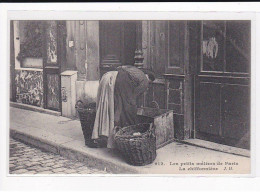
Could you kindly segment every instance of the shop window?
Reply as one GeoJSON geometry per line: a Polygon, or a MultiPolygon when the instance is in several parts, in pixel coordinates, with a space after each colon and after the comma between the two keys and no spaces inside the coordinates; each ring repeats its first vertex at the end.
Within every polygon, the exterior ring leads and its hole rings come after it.
{"type": "Polygon", "coordinates": [[[203,62],[202,71],[223,71],[224,63],[224,45],[225,29],[224,22],[222,21],[203,21],[203,27],[202,25],[203,30],[202,39],[202,48],[203,62]]]}
{"type": "Polygon", "coordinates": [[[226,71],[229,72],[240,72],[247,73],[249,72],[250,60],[250,21],[227,21],[226,24],[226,71]]]}
{"type": "Polygon", "coordinates": [[[43,66],[43,53],[42,55],[43,47],[43,25],[41,21],[19,21],[20,42],[20,52],[17,57],[17,58],[21,63],[21,67],[30,68],[42,68],[43,66]]]}
{"type": "Polygon", "coordinates": [[[201,44],[202,56],[202,62],[201,71],[204,72],[231,73],[248,73],[250,64],[250,32],[251,34],[250,25],[250,21],[202,21],[202,40],[201,44]]]}

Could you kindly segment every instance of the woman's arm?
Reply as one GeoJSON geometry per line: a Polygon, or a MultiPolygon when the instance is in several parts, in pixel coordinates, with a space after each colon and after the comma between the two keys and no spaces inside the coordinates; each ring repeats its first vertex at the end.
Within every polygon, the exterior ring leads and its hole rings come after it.
{"type": "Polygon", "coordinates": [[[149,82],[147,78],[145,77],[144,79],[139,82],[139,84],[135,89],[135,93],[136,97],[137,97],[145,92],[149,86],[149,82]]]}

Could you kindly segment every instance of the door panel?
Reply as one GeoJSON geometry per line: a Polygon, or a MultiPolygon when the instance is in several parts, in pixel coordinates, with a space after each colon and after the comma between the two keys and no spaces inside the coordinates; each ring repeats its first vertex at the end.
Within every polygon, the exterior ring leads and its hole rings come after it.
{"type": "Polygon", "coordinates": [[[196,131],[194,136],[197,138],[211,141],[228,145],[249,149],[250,147],[250,89],[247,78],[229,78],[217,76],[207,76],[197,76],[195,84],[195,122],[196,131]]]}
{"type": "Polygon", "coordinates": [[[124,58],[123,64],[126,65],[134,65],[134,60],[136,45],[136,22],[134,21],[125,21],[124,24],[124,47],[123,60],[124,58]]]}
{"type": "Polygon", "coordinates": [[[204,99],[199,101],[199,120],[200,126],[198,129],[198,131],[214,135],[219,135],[221,118],[220,117],[220,84],[210,83],[200,83],[200,99],[204,99]]]}
{"type": "Polygon", "coordinates": [[[60,66],[58,54],[59,52],[59,48],[58,50],[59,43],[57,35],[58,30],[58,26],[56,21],[47,21],[46,24],[46,32],[45,30],[46,41],[44,53],[44,66],[43,70],[44,76],[43,74],[44,92],[44,100],[45,98],[44,108],[45,108],[57,111],[61,111],[61,103],[60,92],[61,88],[60,73],[60,66]]]}
{"type": "Polygon", "coordinates": [[[122,59],[123,31],[123,23],[119,21],[101,21],[100,32],[101,32],[100,36],[101,52],[101,65],[104,66],[114,65],[118,66],[122,64],[122,59]]]}
{"type": "Polygon", "coordinates": [[[124,65],[134,65],[134,60],[136,45],[136,22],[132,21],[100,21],[100,72],[101,76],[108,71],[114,70],[117,66],[124,65]]]}
{"type": "Polygon", "coordinates": [[[59,101],[60,97],[59,86],[57,83],[59,83],[59,75],[57,74],[47,74],[47,83],[48,87],[47,94],[47,108],[57,110],[59,110],[59,101]]]}
{"type": "Polygon", "coordinates": [[[222,89],[222,106],[223,112],[222,110],[223,118],[222,122],[223,130],[223,136],[229,138],[231,138],[236,137],[237,141],[235,144],[239,144],[239,146],[243,144],[247,147],[249,147],[250,127],[250,107],[250,102],[249,93],[250,91],[248,86],[238,85],[225,85],[222,89]]]}

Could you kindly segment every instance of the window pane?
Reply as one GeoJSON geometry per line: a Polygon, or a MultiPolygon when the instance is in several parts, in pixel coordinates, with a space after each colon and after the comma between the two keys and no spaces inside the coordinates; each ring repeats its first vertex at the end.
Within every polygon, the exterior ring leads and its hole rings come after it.
{"type": "Polygon", "coordinates": [[[226,32],[226,71],[229,72],[249,72],[250,58],[250,31],[251,24],[250,26],[250,21],[227,21],[226,32]]]}
{"type": "MultiPolygon", "coordinates": [[[[169,67],[180,67],[180,60],[181,56],[180,45],[180,40],[181,38],[180,33],[181,21],[170,21],[169,26],[169,67]]],[[[183,31],[182,33],[184,33],[183,31]]]]}
{"type": "Polygon", "coordinates": [[[43,54],[42,56],[43,36],[43,29],[42,22],[38,21],[19,21],[20,41],[20,52],[18,55],[18,59],[21,61],[22,67],[29,67],[42,68],[42,60],[43,54]]]}
{"type": "Polygon", "coordinates": [[[203,71],[223,71],[224,61],[224,21],[203,21],[203,39],[202,43],[203,61],[203,71]]]}

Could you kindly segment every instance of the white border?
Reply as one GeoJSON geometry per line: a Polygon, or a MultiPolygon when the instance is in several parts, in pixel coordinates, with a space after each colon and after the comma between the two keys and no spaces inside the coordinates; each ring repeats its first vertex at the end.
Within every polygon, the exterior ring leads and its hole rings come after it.
{"type": "MultiPolygon", "coordinates": [[[[150,20],[155,19],[168,20],[173,19],[190,20],[195,19],[197,20],[206,19],[210,20],[215,19],[253,19],[251,28],[256,27],[252,31],[252,63],[252,112],[251,116],[252,124],[251,132],[252,136],[252,147],[258,149],[252,149],[252,155],[251,159],[253,175],[260,175],[259,168],[254,169],[255,164],[260,162],[259,155],[256,155],[256,150],[259,150],[259,142],[256,146],[256,138],[259,139],[259,133],[256,134],[256,124],[259,124],[255,116],[257,109],[256,97],[260,97],[256,92],[259,87],[259,78],[256,77],[257,72],[256,63],[259,62],[259,58],[256,54],[258,50],[259,38],[255,35],[260,33],[259,29],[260,14],[255,12],[260,8],[259,3],[151,3],[147,4],[143,3],[127,3],[93,4],[72,3],[68,4],[0,4],[0,19],[1,29],[0,27],[1,41],[3,44],[0,48],[1,53],[0,57],[4,71],[1,70],[1,94],[0,99],[7,111],[1,111],[1,121],[3,120],[0,125],[2,130],[0,142],[0,148],[1,158],[5,158],[7,147],[6,130],[9,125],[9,88],[9,66],[4,64],[9,64],[9,43],[7,38],[9,30],[5,28],[10,24],[6,22],[10,19],[58,19],[75,20],[120,19],[127,19],[150,20]],[[33,12],[19,11],[19,15],[12,10],[56,10],[44,12],[37,11],[33,12]],[[178,11],[196,11],[196,13],[186,12],[176,12],[178,11]],[[217,12],[213,13],[209,11],[221,11],[221,13],[217,12]],[[75,10],[73,11],[61,12],[65,10],[75,10]],[[166,12],[165,11],[177,11],[175,12],[166,12]],[[147,13],[139,11],[149,11],[147,13]],[[153,12],[155,11],[164,11],[164,12],[153,12]],[[203,13],[197,11],[207,11],[203,13]],[[113,11],[121,11],[120,13],[113,11]],[[123,13],[122,11],[129,11],[123,13]],[[236,11],[241,13],[234,13],[236,11]]],[[[218,189],[228,188],[245,189],[245,182],[252,188],[259,188],[252,179],[246,179],[242,178],[230,181],[230,178],[218,178],[214,177],[206,178],[204,174],[202,178],[191,177],[183,179],[182,178],[162,177],[137,177],[135,174],[134,177],[77,177],[59,177],[55,176],[39,177],[6,177],[6,160],[0,159],[0,169],[1,175],[0,188],[37,189],[52,189],[56,188],[71,189],[90,189],[105,190],[109,189],[120,190],[134,190],[138,188],[158,190],[167,189],[182,189],[184,188],[192,190],[197,189],[218,189]]]]}
{"type": "Polygon", "coordinates": [[[12,10],[8,12],[8,19],[13,20],[215,20],[226,20],[227,18],[230,20],[250,20],[255,16],[255,12],[245,12],[241,13],[237,12],[214,12],[214,15],[210,12],[179,12],[181,11],[175,12],[163,12],[145,11],[141,12],[135,11],[126,11],[124,12],[120,11],[116,12],[112,11],[42,11],[38,10],[34,11],[29,11],[31,12],[21,10],[17,11],[12,11],[12,10]]]}

